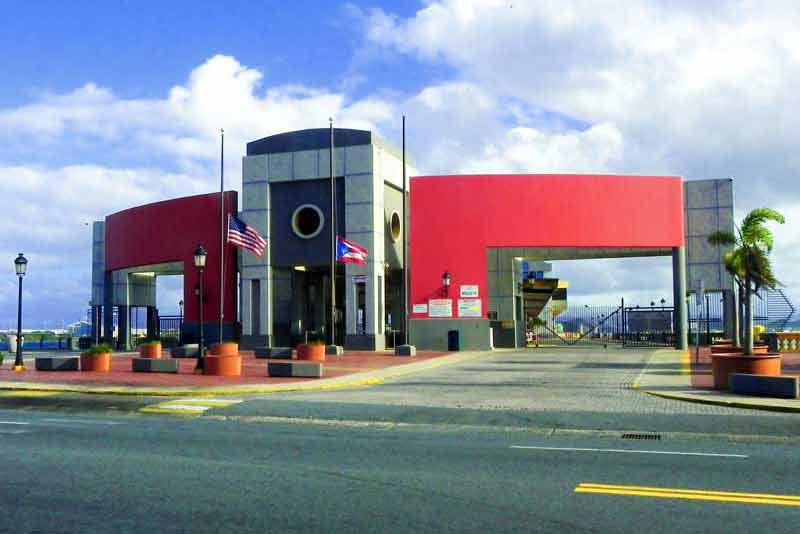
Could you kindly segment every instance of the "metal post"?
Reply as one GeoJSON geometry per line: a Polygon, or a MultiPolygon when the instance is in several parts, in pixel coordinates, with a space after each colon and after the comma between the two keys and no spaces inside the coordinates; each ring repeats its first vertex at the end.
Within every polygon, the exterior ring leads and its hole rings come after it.
{"type": "Polygon", "coordinates": [[[17,338],[16,355],[14,367],[14,371],[24,371],[24,366],[22,354],[22,330],[21,326],[22,312],[22,276],[18,276],[19,284],[18,297],[17,338]]]}
{"type": "Polygon", "coordinates": [[[409,326],[410,321],[409,306],[409,279],[408,274],[409,270],[408,261],[408,230],[407,225],[408,221],[407,208],[408,195],[406,181],[407,181],[406,166],[406,143],[405,128],[406,118],[403,114],[402,121],[402,188],[403,202],[402,206],[403,218],[402,226],[403,238],[403,279],[404,309],[404,344],[409,345],[409,326]]]}
{"type": "Polygon", "coordinates": [[[223,343],[224,298],[224,273],[225,251],[225,233],[224,200],[224,129],[221,129],[220,166],[220,299],[219,322],[219,342],[223,343]]]}
{"type": "Polygon", "coordinates": [[[199,337],[198,360],[195,369],[195,373],[200,373],[204,372],[204,340],[203,317],[203,268],[199,268],[199,273],[199,337]]]}
{"type": "Polygon", "coordinates": [[[336,256],[336,184],[334,174],[334,131],[332,118],[329,119],[330,139],[329,172],[330,176],[331,204],[331,251],[330,266],[331,288],[330,319],[330,344],[335,346],[335,321],[336,299],[336,280],[335,276],[336,256]]]}

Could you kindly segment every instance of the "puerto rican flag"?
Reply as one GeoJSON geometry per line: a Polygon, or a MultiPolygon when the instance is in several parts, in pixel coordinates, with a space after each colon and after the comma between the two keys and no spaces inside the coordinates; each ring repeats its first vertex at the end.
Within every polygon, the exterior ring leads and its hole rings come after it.
{"type": "Polygon", "coordinates": [[[365,265],[368,254],[368,251],[362,247],[356,244],[346,240],[337,235],[336,240],[336,261],[344,263],[351,263],[365,265]]]}

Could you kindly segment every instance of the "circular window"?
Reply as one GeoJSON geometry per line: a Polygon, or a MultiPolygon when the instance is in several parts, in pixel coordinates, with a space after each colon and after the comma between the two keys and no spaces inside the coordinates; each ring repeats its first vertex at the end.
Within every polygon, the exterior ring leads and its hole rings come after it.
{"type": "Polygon", "coordinates": [[[401,221],[399,213],[397,211],[393,211],[390,216],[390,232],[392,240],[396,242],[400,239],[401,233],[401,221]]]}
{"type": "Polygon", "coordinates": [[[300,206],[294,210],[291,220],[292,229],[297,236],[306,239],[310,239],[317,236],[322,230],[324,223],[324,216],[319,207],[311,204],[306,204],[300,206]]]}

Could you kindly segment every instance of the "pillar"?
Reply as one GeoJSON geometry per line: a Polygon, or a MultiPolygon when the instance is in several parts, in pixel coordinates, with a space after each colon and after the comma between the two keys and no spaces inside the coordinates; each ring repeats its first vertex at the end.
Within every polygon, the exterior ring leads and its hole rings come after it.
{"type": "Polygon", "coordinates": [[[113,281],[111,272],[106,272],[104,276],[103,307],[102,306],[103,319],[103,334],[102,341],[111,345],[114,345],[114,332],[113,313],[114,309],[113,300],[113,281]]]}
{"type": "Polygon", "coordinates": [[[160,334],[159,324],[159,320],[157,310],[154,306],[147,306],[147,339],[156,339],[160,334]]]}
{"type": "Polygon", "coordinates": [[[117,348],[123,351],[127,351],[131,349],[130,338],[130,306],[120,305],[118,308],[118,335],[117,348]]]}
{"type": "Polygon", "coordinates": [[[675,348],[679,350],[688,350],[688,313],[686,300],[687,286],[686,259],[686,251],[685,247],[676,247],[672,249],[673,271],[673,288],[674,310],[673,318],[674,322],[675,342],[675,348]]]}
{"type": "Polygon", "coordinates": [[[738,314],[738,310],[736,294],[734,290],[725,290],[722,292],[723,296],[723,301],[724,335],[726,339],[731,339],[737,344],[739,343],[738,334],[739,330],[738,325],[739,321],[738,314]]]}

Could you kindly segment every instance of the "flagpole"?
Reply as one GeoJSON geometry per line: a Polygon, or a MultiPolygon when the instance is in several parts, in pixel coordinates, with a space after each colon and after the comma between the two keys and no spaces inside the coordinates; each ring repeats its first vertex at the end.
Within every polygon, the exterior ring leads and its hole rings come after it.
{"type": "Polygon", "coordinates": [[[409,345],[409,305],[408,262],[407,251],[408,253],[407,204],[406,173],[406,139],[405,134],[406,118],[404,114],[402,117],[402,184],[403,204],[402,208],[403,214],[403,221],[402,225],[403,237],[403,281],[404,287],[403,291],[404,295],[404,344],[409,345]]]}
{"type": "Polygon", "coordinates": [[[220,164],[220,299],[219,322],[219,343],[223,342],[224,297],[224,276],[225,244],[225,232],[224,225],[225,221],[224,212],[224,129],[221,129],[220,164]]]}
{"type": "Polygon", "coordinates": [[[335,273],[336,257],[336,187],[334,175],[334,131],[332,118],[329,118],[330,142],[329,167],[331,194],[331,250],[330,267],[331,287],[330,310],[330,345],[336,345],[335,334],[336,285],[335,273]]]}

